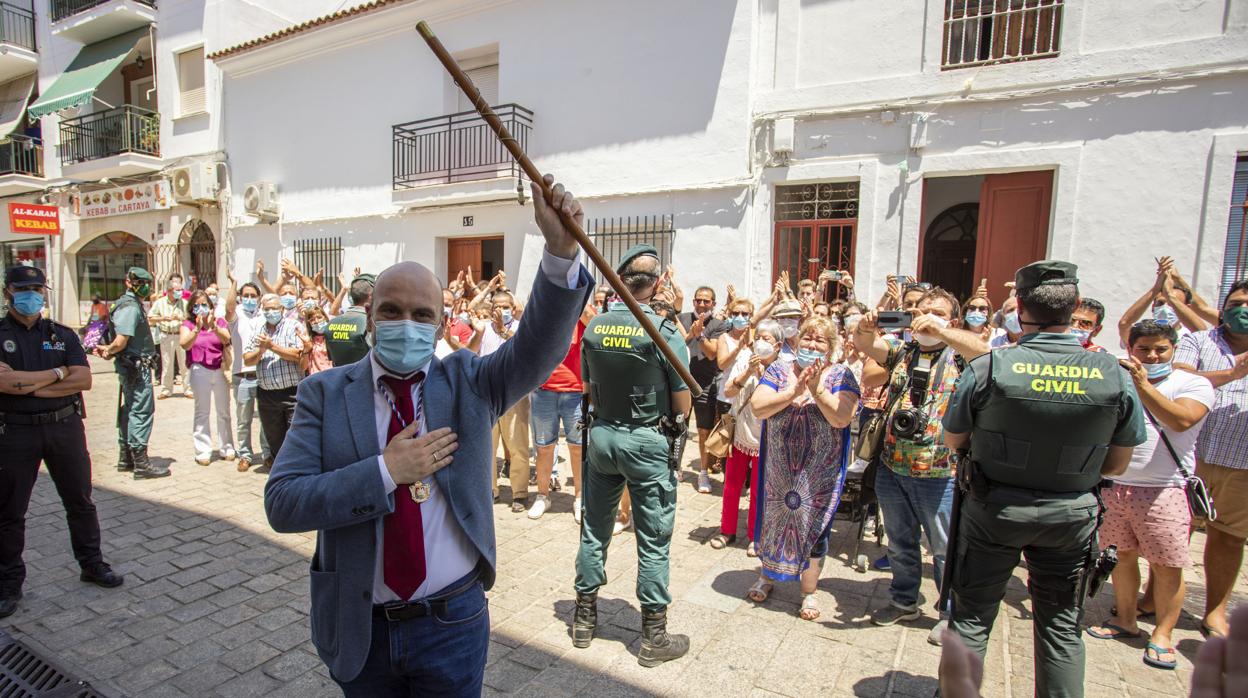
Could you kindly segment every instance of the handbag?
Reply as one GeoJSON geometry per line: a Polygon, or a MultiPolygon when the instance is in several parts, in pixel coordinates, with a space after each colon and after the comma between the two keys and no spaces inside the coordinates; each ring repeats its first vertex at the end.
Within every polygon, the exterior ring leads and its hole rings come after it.
{"type": "Polygon", "coordinates": [[[707,439],[705,447],[708,453],[717,460],[726,459],[733,444],[735,436],[736,416],[742,406],[748,403],[754,391],[757,387],[757,380],[751,385],[747,384],[733,401],[731,409],[720,416],[718,420],[707,439]]]}
{"type": "MultiPolygon", "coordinates": [[[[897,389],[889,382],[890,397],[884,408],[875,414],[866,422],[860,426],[854,448],[854,457],[870,463],[880,454],[887,429],[889,416],[904,392],[904,388],[897,389]]],[[[886,367],[891,381],[891,376],[897,365],[896,359],[886,367]]]]}
{"type": "Polygon", "coordinates": [[[1160,437],[1185,480],[1185,492],[1192,517],[1210,520],[1216,520],[1217,515],[1213,500],[1202,478],[1197,475],[1191,473],[1186,469],[1162,428],[1146,409],[1145,414],[1158,432],[1160,437]]]}

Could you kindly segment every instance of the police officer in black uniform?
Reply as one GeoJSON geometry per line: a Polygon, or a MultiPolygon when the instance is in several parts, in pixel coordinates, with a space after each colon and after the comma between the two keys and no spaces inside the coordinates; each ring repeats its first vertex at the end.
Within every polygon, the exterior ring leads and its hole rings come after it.
{"type": "Polygon", "coordinates": [[[83,423],[82,391],[91,389],[92,377],[80,340],[74,330],[40,316],[46,303],[46,282],[44,272],[34,267],[16,266],[6,272],[4,294],[9,313],[0,321],[0,452],[0,563],[0,618],[16,612],[26,571],[22,558],[25,536],[25,517],[41,461],[46,464],[65,509],[73,552],[81,568],[81,580],[105,587],[118,587],[124,580],[102,560],[98,517],[91,496],[91,467],[83,423]]]}
{"type": "Polygon", "coordinates": [[[1085,351],[1078,337],[1068,332],[1071,316],[1079,304],[1077,268],[1069,262],[1046,260],[1020,268],[1015,277],[1019,317],[1025,332],[1018,345],[996,350],[972,360],[961,375],[943,420],[947,445],[958,450],[970,448],[970,457],[959,465],[959,476],[970,485],[962,494],[956,540],[950,540],[952,564],[947,580],[952,600],[950,629],[982,658],[1001,602],[1021,555],[1026,558],[1034,621],[1035,695],[1045,697],[1083,696],[1084,649],[1080,628],[1082,602],[1098,551],[1096,533],[1101,514],[1097,489],[1102,477],[1125,473],[1135,446],[1145,442],[1142,406],[1131,380],[1112,355],[1085,351]]]}

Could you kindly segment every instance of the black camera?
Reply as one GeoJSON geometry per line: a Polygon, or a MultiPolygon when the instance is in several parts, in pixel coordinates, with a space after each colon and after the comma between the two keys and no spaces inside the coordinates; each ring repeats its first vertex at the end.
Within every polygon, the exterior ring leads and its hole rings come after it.
{"type": "Polygon", "coordinates": [[[926,406],[931,370],[931,360],[925,357],[918,357],[912,350],[911,355],[915,358],[911,361],[907,375],[907,382],[903,389],[909,391],[911,407],[896,410],[890,421],[890,427],[895,437],[900,439],[913,440],[923,435],[928,427],[929,421],[926,406]]]}

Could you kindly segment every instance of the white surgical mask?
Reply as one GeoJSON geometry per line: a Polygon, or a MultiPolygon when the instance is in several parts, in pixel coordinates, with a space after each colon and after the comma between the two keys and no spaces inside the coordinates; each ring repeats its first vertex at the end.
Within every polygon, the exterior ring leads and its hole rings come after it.
{"type": "MultiPolygon", "coordinates": [[[[924,348],[931,348],[939,345],[943,342],[940,338],[923,334],[915,333],[913,336],[920,346],[924,348]]],[[[934,315],[929,315],[932,321],[943,329],[949,327],[949,321],[941,317],[934,315]]]]}
{"type": "Polygon", "coordinates": [[[782,318],[778,320],[781,327],[783,334],[786,339],[790,339],[796,336],[799,330],[799,320],[795,318],[782,318]]]}
{"type": "Polygon", "coordinates": [[[753,348],[754,354],[764,360],[771,358],[776,352],[774,345],[763,339],[759,339],[754,342],[753,348]]]}

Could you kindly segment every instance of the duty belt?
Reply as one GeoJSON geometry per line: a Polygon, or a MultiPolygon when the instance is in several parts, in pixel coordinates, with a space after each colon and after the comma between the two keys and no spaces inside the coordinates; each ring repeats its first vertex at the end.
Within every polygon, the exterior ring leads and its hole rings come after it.
{"type": "Polygon", "coordinates": [[[77,404],[72,404],[53,411],[36,413],[0,413],[0,425],[39,425],[60,422],[78,412],[77,404]]]}

